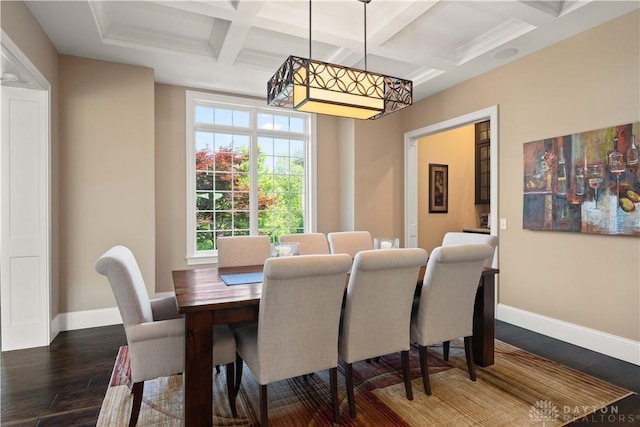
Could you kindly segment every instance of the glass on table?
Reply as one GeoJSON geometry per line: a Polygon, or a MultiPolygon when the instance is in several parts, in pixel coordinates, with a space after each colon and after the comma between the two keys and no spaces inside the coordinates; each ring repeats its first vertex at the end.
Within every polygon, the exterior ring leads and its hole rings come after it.
{"type": "Polygon", "coordinates": [[[299,256],[300,252],[300,246],[298,242],[286,242],[288,243],[271,244],[271,256],[274,257],[299,256]]]}
{"type": "Polygon", "coordinates": [[[399,238],[374,238],[374,249],[395,249],[399,248],[399,238]]]}

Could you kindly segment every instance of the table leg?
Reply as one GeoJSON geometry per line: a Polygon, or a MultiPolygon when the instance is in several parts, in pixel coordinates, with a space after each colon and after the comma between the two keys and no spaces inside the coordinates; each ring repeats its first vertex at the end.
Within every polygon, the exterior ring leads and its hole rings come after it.
{"type": "Polygon", "coordinates": [[[190,313],[185,314],[185,359],[184,382],[184,426],[205,426],[210,427],[212,422],[212,374],[213,318],[211,310],[202,312],[190,313]]]}
{"type": "Polygon", "coordinates": [[[481,276],[481,282],[476,295],[474,308],[473,325],[473,343],[474,361],[477,366],[485,367],[494,364],[495,315],[495,281],[493,273],[481,276]]]}

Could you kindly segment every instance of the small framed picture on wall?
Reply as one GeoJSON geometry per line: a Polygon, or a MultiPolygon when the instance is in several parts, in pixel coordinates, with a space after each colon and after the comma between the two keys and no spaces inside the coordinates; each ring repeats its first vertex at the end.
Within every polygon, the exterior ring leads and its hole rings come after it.
{"type": "Polygon", "coordinates": [[[429,213],[448,213],[448,165],[438,164],[429,164],[429,213]]]}

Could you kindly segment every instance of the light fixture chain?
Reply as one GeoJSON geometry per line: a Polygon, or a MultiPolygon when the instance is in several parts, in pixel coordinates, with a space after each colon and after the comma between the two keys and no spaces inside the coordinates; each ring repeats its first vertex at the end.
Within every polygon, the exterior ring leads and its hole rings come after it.
{"type": "Polygon", "coordinates": [[[364,53],[364,70],[367,71],[367,20],[366,10],[368,1],[364,1],[364,53]]]}
{"type": "Polygon", "coordinates": [[[312,0],[309,0],[309,59],[312,59],[312,37],[311,39],[312,33],[312,27],[311,29],[312,23],[312,0]]]}

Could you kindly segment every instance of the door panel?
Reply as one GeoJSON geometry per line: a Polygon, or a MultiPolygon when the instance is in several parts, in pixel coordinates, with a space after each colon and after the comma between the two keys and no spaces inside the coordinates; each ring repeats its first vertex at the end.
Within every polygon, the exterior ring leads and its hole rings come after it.
{"type": "Polygon", "coordinates": [[[0,253],[1,297],[2,351],[48,345],[50,341],[50,329],[49,210],[48,104],[46,91],[2,86],[2,132],[0,156],[1,186],[0,192],[2,203],[0,216],[2,225],[2,245],[0,253]]]}

